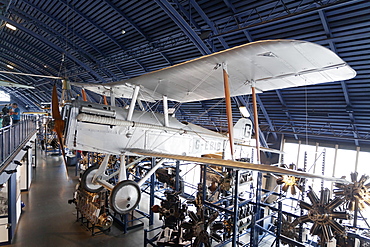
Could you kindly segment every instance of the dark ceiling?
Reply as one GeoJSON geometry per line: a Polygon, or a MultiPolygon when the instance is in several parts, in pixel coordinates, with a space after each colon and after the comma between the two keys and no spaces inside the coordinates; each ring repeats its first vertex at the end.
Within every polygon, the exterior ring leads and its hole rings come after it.
{"type": "MultiPolygon", "coordinates": [[[[0,59],[0,70],[45,75],[60,76],[76,82],[103,83],[126,79],[204,55],[246,43],[266,39],[296,39],[310,41],[330,48],[358,72],[354,79],[318,85],[265,92],[257,97],[263,145],[279,142],[281,134],[292,140],[336,144],[349,148],[360,146],[362,150],[370,150],[370,0],[253,0],[201,0],[143,0],[139,1],[105,0],[1,0],[0,59]],[[17,27],[16,31],[5,28],[5,22],[17,27]],[[12,65],[15,69],[9,69],[6,65],[12,65]]],[[[0,79],[33,86],[37,89],[1,88],[29,110],[38,110],[39,102],[50,102],[52,86],[57,80],[5,73],[1,72],[0,79]]],[[[176,114],[178,118],[221,131],[226,127],[224,104],[221,100],[182,104],[176,114]]],[[[250,106],[250,96],[233,98],[235,119],[240,116],[237,106],[242,105],[250,106]]],[[[89,100],[101,102],[100,96],[89,92],[89,100]]],[[[126,101],[121,99],[116,103],[124,105],[126,101]]],[[[74,93],[78,93],[77,88],[73,88],[74,93]]]]}

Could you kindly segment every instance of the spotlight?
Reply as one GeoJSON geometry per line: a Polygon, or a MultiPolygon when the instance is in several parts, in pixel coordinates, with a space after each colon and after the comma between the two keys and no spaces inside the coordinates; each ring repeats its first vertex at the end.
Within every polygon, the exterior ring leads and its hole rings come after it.
{"type": "Polygon", "coordinates": [[[14,31],[18,29],[17,28],[9,23],[5,23],[7,24],[5,26],[10,29],[14,31]]]}
{"type": "Polygon", "coordinates": [[[250,114],[247,108],[245,107],[247,106],[240,106],[239,109],[243,117],[247,118],[250,117],[250,114]]]}
{"type": "Polygon", "coordinates": [[[11,69],[13,69],[15,68],[11,65],[7,64],[6,66],[11,69]]]}

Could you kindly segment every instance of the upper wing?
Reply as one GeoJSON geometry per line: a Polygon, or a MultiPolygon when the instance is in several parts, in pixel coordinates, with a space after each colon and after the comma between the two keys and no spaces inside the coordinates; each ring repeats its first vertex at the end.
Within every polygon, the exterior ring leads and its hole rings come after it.
{"type": "MultiPolygon", "coordinates": [[[[286,88],[306,85],[350,79],[357,73],[332,51],[317,44],[304,41],[290,40],[265,40],[246,44],[202,57],[123,81],[98,85],[119,90],[122,86],[139,85],[154,99],[161,99],[161,95],[167,95],[168,99],[180,102],[186,102],[204,100],[224,97],[223,90],[221,63],[226,63],[230,80],[231,96],[251,94],[251,80],[256,81],[256,88],[261,91],[286,88]]],[[[96,84],[91,84],[96,88],[96,84]]]]}
{"type": "Polygon", "coordinates": [[[34,89],[34,87],[33,86],[23,85],[25,84],[12,83],[14,82],[0,80],[0,86],[8,87],[12,87],[23,88],[34,89]]]}
{"type": "Polygon", "coordinates": [[[240,169],[245,169],[258,171],[268,173],[272,173],[280,175],[289,175],[298,177],[311,178],[317,178],[326,180],[345,184],[350,183],[346,180],[341,178],[329,177],[321,175],[307,173],[305,172],[288,169],[275,166],[256,164],[251,163],[228,160],[189,156],[168,154],[150,151],[138,149],[128,149],[127,151],[131,152],[135,154],[149,156],[165,158],[179,160],[194,162],[211,164],[233,168],[240,169]]]}
{"type": "MultiPolygon", "coordinates": [[[[114,86],[113,83],[99,84],[70,82],[70,84],[75,86],[82,87],[85,89],[89,90],[102,95],[110,96],[112,92],[115,96],[115,97],[122,98],[130,98],[132,97],[135,86],[133,85],[128,84],[124,82],[120,82],[118,85],[116,82],[114,86]]],[[[138,97],[139,100],[143,100],[145,101],[152,102],[158,99],[162,99],[162,95],[146,89],[147,88],[141,87],[138,97]]]]}

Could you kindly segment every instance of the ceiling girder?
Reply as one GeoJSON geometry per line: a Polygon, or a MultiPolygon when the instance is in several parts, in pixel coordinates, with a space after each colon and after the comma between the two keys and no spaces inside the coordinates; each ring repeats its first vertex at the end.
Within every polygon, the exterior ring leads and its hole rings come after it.
{"type": "Polygon", "coordinates": [[[196,33],[190,26],[182,17],[176,10],[168,1],[169,0],[155,0],[155,1],[168,15],[179,27],[189,38],[191,40],[201,53],[202,55],[206,55],[211,53],[210,49],[209,49],[196,33]]]}
{"type": "Polygon", "coordinates": [[[86,70],[88,71],[94,76],[100,80],[100,81],[105,82],[105,81],[102,77],[89,67],[81,61],[76,58],[68,52],[51,42],[40,35],[21,25],[3,16],[0,16],[0,20],[1,19],[11,24],[21,30],[27,33],[37,39],[41,41],[60,53],[60,54],[64,54],[70,59],[78,64],[86,70]]]}

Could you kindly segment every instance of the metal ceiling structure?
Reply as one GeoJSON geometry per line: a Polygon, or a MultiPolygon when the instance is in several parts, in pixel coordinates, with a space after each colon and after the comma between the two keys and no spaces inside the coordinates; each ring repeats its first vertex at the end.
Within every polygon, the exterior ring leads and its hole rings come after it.
{"type": "MultiPolygon", "coordinates": [[[[265,92],[257,97],[263,145],[278,143],[282,133],[287,139],[336,144],[349,148],[359,147],[363,150],[370,150],[370,2],[366,0],[285,0],[139,0],[134,1],[102,0],[89,1],[85,0],[1,0],[0,5],[1,10],[0,49],[0,70],[65,77],[71,81],[91,83],[104,83],[126,79],[201,56],[250,42],[267,39],[294,39],[310,41],[324,46],[334,51],[353,68],[357,71],[357,76],[350,80],[304,87],[265,92]],[[6,23],[16,26],[17,31],[5,27],[6,23]],[[12,64],[13,70],[6,66],[12,64]]],[[[50,102],[53,79],[4,73],[0,73],[0,79],[33,86],[37,89],[0,88],[11,94],[12,98],[32,110],[38,109],[39,102],[50,102]]],[[[182,104],[176,112],[177,118],[220,131],[225,130],[226,120],[223,99],[182,104]]],[[[240,116],[237,106],[244,105],[250,107],[250,97],[246,96],[233,98],[235,117],[240,116]]],[[[101,97],[91,92],[87,95],[92,101],[101,102],[101,97]]],[[[124,105],[125,101],[120,99],[118,103],[124,105]]]]}

